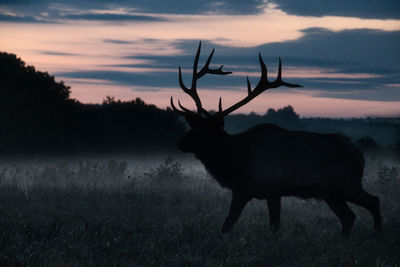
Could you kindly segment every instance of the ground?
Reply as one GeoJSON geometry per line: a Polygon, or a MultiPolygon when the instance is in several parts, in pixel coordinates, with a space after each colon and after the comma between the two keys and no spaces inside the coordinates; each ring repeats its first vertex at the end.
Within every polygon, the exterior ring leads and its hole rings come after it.
{"type": "Polygon", "coordinates": [[[194,158],[169,157],[125,158],[110,156],[111,160],[89,158],[85,159],[41,159],[17,161],[4,160],[0,166],[0,266],[210,266],[400,266],[400,165],[397,161],[378,156],[368,158],[364,178],[364,186],[367,191],[381,198],[384,232],[380,237],[374,233],[372,219],[365,209],[350,205],[358,216],[350,238],[341,238],[339,222],[324,202],[285,197],[282,204],[282,224],[279,234],[270,233],[268,221],[268,213],[265,201],[251,200],[231,233],[223,235],[219,232],[229,208],[230,192],[219,187],[194,158]]]}

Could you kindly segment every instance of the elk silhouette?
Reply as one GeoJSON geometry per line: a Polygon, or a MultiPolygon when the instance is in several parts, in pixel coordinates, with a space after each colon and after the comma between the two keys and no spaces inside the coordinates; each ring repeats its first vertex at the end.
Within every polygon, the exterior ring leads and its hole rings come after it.
{"type": "Polygon", "coordinates": [[[364,191],[362,187],[362,180],[364,165],[363,154],[346,138],[338,134],[324,134],[301,131],[290,131],[273,124],[260,124],[242,133],[231,135],[224,130],[224,119],[227,115],[246,104],[266,90],[282,86],[291,87],[302,87],[301,85],[288,83],[282,80],[282,70],[280,57],[277,77],[275,81],[269,82],[267,78],[267,70],[260,53],[259,60],[261,67],[261,78],[253,90],[247,76],[248,95],[238,102],[223,111],[221,97],[219,101],[219,110],[213,114],[203,108],[196,88],[197,80],[207,74],[224,75],[232,74],[222,70],[223,65],[215,69],[209,67],[214,52],[214,48],[200,71],[197,70],[201,47],[200,41],[194,61],[191,88],[186,87],[182,79],[181,69],[179,66],[179,82],[181,89],[193,99],[197,108],[197,113],[186,108],[178,101],[180,109],[175,106],[171,96],[171,105],[174,111],[184,116],[191,129],[178,143],[178,149],[184,152],[191,152],[202,162],[210,174],[218,181],[220,185],[232,190],[232,199],[229,212],[221,230],[224,234],[230,230],[240,215],[247,202],[253,198],[267,200],[270,219],[270,226],[273,233],[279,229],[280,220],[281,196],[294,196],[302,198],[314,198],[324,200],[340,220],[342,227],[342,235],[347,236],[350,232],[356,217],[346,202],[350,202],[363,207],[370,211],[374,220],[374,226],[377,231],[381,231],[380,199],[364,191]]]}

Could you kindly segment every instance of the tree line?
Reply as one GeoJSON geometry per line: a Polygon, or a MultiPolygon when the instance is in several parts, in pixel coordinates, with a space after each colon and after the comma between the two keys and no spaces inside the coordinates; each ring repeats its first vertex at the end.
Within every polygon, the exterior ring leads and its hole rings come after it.
{"type": "Polygon", "coordinates": [[[70,97],[70,87],[63,82],[58,82],[46,72],[37,71],[33,66],[28,66],[14,54],[0,52],[0,153],[5,154],[47,153],[106,152],[117,152],[126,151],[141,152],[155,150],[170,150],[174,148],[177,140],[184,132],[184,125],[177,121],[177,115],[170,110],[162,110],[153,105],[147,104],[139,98],[129,101],[120,101],[108,96],[101,104],[84,104],[70,97]]]}
{"type": "MultiPolygon", "coordinates": [[[[63,81],[58,82],[46,72],[37,71],[34,66],[28,66],[19,58],[15,55],[0,51],[0,154],[6,155],[17,154],[25,154],[57,153],[146,152],[171,151],[176,149],[177,140],[183,135],[186,129],[183,120],[179,120],[178,116],[169,109],[163,110],[153,105],[147,104],[139,98],[128,101],[116,100],[112,97],[108,97],[100,104],[84,104],[70,97],[70,88],[63,81]]],[[[290,105],[279,109],[268,109],[265,114],[234,114],[226,117],[225,129],[231,133],[238,133],[258,124],[265,123],[272,123],[291,130],[302,130],[329,133],[339,132],[348,136],[363,146],[389,147],[395,149],[400,156],[400,119],[396,118],[378,119],[374,118],[356,119],[301,118],[290,105]]]]}

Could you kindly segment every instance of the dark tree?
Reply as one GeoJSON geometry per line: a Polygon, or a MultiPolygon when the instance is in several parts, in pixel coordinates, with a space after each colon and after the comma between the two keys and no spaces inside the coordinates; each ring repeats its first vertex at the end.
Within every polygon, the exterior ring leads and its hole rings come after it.
{"type": "Polygon", "coordinates": [[[284,107],[277,110],[272,109],[272,108],[268,109],[268,110],[264,116],[264,121],[267,122],[276,124],[282,127],[289,128],[293,128],[297,126],[299,122],[300,118],[298,114],[294,111],[293,107],[289,105],[289,106],[284,107]]]}
{"type": "Polygon", "coordinates": [[[24,61],[23,61],[14,54],[9,54],[4,52],[0,52],[0,70],[1,96],[2,106],[16,107],[11,104],[19,102],[30,106],[47,105],[56,105],[68,101],[70,94],[70,87],[65,85],[63,81],[59,82],[55,81],[54,76],[49,75],[47,72],[36,71],[33,66],[26,66],[24,61]]]}
{"type": "Polygon", "coordinates": [[[162,150],[171,149],[179,136],[183,134],[183,126],[177,122],[177,115],[170,110],[161,110],[153,105],[149,105],[139,98],[129,101],[123,101],[117,100],[113,97],[106,97],[102,104],[83,104],[70,98],[70,87],[61,82],[55,81],[54,77],[45,72],[36,71],[34,67],[25,65],[23,61],[15,55],[1,52],[0,57],[0,153],[6,153],[10,155],[14,153],[28,153],[69,152],[127,152],[131,151],[140,152],[151,150],[162,150]]]}
{"type": "Polygon", "coordinates": [[[33,66],[26,66],[24,62],[14,54],[0,52],[0,107],[2,131],[1,133],[4,146],[11,150],[18,151],[20,148],[23,152],[32,148],[39,150],[47,143],[51,146],[55,144],[56,139],[64,139],[63,131],[67,106],[67,101],[69,100],[70,88],[62,82],[56,82],[54,78],[46,72],[36,71],[33,66]]]}

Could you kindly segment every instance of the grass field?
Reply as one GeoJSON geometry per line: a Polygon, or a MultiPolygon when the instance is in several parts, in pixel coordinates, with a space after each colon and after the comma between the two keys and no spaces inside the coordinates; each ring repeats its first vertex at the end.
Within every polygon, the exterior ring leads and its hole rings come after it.
{"type": "Polygon", "coordinates": [[[167,159],[146,164],[146,160],[85,160],[80,163],[76,160],[46,160],[31,162],[5,162],[0,165],[0,266],[317,266],[400,266],[400,164],[381,157],[368,160],[364,178],[366,190],[381,198],[384,231],[382,236],[376,236],[373,231],[371,215],[366,211],[356,206],[351,206],[358,217],[352,233],[348,239],[343,239],[340,234],[340,224],[324,202],[287,198],[283,199],[281,231],[277,234],[271,234],[268,224],[268,214],[265,201],[254,200],[249,203],[232,232],[226,235],[219,233],[230,203],[230,192],[219,187],[193,159],[167,159]]]}

